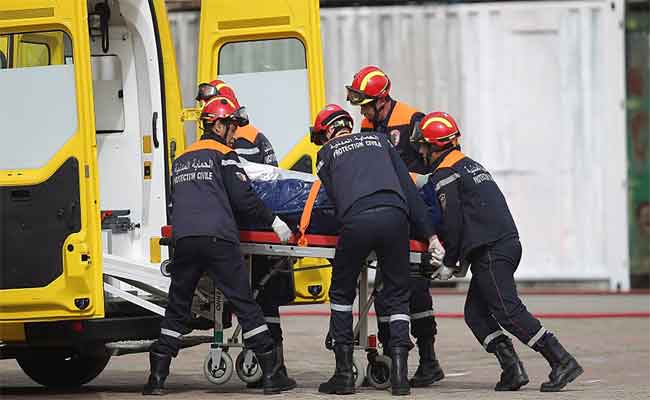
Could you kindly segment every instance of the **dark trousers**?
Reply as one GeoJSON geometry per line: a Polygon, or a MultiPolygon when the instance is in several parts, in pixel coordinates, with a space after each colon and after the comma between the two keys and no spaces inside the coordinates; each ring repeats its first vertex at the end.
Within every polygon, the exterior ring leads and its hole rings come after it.
{"type": "Polygon", "coordinates": [[[546,331],[538,320],[528,312],[518,295],[513,275],[517,268],[521,259],[522,249],[518,238],[511,237],[483,247],[474,252],[471,257],[471,267],[472,275],[465,305],[464,313],[466,322],[477,339],[488,351],[492,351],[496,339],[503,335],[501,326],[524,343],[531,347],[541,338],[546,331]]]}
{"type": "Polygon", "coordinates": [[[357,280],[363,264],[371,251],[375,251],[379,264],[386,267],[382,270],[384,286],[380,296],[387,306],[387,314],[389,318],[390,347],[410,347],[408,306],[409,302],[408,280],[409,274],[409,226],[406,214],[399,209],[390,207],[381,207],[364,211],[353,216],[346,216],[337,245],[332,274],[332,282],[329,292],[331,307],[330,332],[336,344],[353,345],[353,319],[352,308],[356,294],[357,280]]]}
{"type": "MultiPolygon", "coordinates": [[[[437,324],[434,316],[433,309],[432,299],[429,286],[429,281],[423,278],[410,276],[408,282],[410,291],[409,304],[409,308],[411,327],[411,334],[416,338],[418,342],[432,341],[437,332],[437,324]]],[[[386,349],[390,341],[389,316],[387,310],[387,305],[384,298],[380,296],[375,300],[375,310],[377,315],[378,329],[378,339],[386,349]]],[[[375,280],[375,285],[381,284],[381,273],[379,270],[375,280]]]]}
{"type": "Polygon", "coordinates": [[[205,272],[209,274],[216,286],[230,302],[242,327],[245,345],[256,352],[264,352],[273,348],[273,341],[269,333],[260,307],[253,299],[252,294],[239,245],[210,237],[185,237],[176,242],[174,262],[171,272],[171,284],[168,296],[168,303],[164,318],[161,324],[161,334],[150,350],[158,353],[176,356],[181,344],[181,337],[191,332],[188,323],[191,317],[191,305],[195,289],[200,278],[205,272]]]}
{"type": "MultiPolygon", "coordinates": [[[[280,305],[285,305],[293,301],[295,294],[292,276],[286,273],[276,273],[269,279],[263,287],[259,287],[261,281],[276,265],[279,262],[290,263],[286,258],[263,256],[253,256],[252,263],[253,267],[252,276],[253,289],[259,289],[260,291],[256,299],[262,310],[271,335],[276,343],[281,343],[283,340],[283,336],[280,318],[279,309],[280,305]]],[[[293,273],[291,265],[284,265],[284,270],[289,271],[293,273]]]]}

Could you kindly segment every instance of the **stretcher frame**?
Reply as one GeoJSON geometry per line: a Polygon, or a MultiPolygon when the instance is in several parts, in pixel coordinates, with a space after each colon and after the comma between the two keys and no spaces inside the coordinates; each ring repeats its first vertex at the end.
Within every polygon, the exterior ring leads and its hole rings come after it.
{"type": "MultiPolygon", "coordinates": [[[[194,339],[193,344],[210,343],[210,349],[204,361],[203,370],[207,379],[214,384],[224,384],[229,380],[234,369],[244,382],[254,382],[262,376],[259,367],[252,373],[242,375],[240,369],[255,366],[252,351],[245,349],[241,335],[241,328],[238,324],[229,338],[224,338],[223,316],[225,299],[222,293],[213,285],[214,298],[210,305],[210,312],[213,317],[213,335],[194,339]],[[239,347],[243,348],[234,366],[228,351],[229,347],[239,347]]],[[[252,269],[252,256],[259,255],[276,256],[288,258],[293,262],[300,258],[322,258],[334,260],[338,236],[305,234],[299,240],[294,236],[288,244],[281,244],[278,237],[272,232],[260,231],[240,231],[240,249],[244,257],[246,270],[250,278],[252,269]]],[[[104,287],[107,292],[164,317],[164,308],[144,297],[135,295],[119,288],[118,282],[125,283],[156,296],[167,295],[169,282],[169,275],[165,269],[169,261],[162,263],[159,272],[117,257],[105,255],[105,280],[104,287]]],[[[358,283],[358,321],[354,328],[354,336],[358,341],[354,349],[368,352],[369,368],[373,360],[378,359],[376,344],[369,344],[368,335],[368,313],[374,300],[375,293],[370,294],[368,272],[372,262],[376,260],[376,255],[372,252],[366,260],[360,272],[358,283]]],[[[426,244],[411,240],[409,260],[412,264],[428,264],[430,260],[426,244]]],[[[355,365],[357,372],[357,384],[360,384],[366,374],[364,368],[355,365]]],[[[163,239],[160,244],[171,245],[171,241],[163,239]]],[[[274,268],[272,269],[263,279],[269,280],[274,268]]],[[[311,269],[330,268],[328,266],[310,268],[311,269]]],[[[125,354],[130,351],[122,350],[125,354]]]]}
{"type": "MultiPolygon", "coordinates": [[[[259,255],[285,257],[289,258],[292,262],[299,258],[322,258],[333,260],[335,256],[338,236],[305,234],[297,241],[295,237],[289,244],[280,244],[277,236],[273,232],[251,231],[241,231],[240,236],[240,248],[245,257],[245,264],[250,277],[252,269],[252,256],[259,255]]],[[[368,314],[375,297],[375,292],[369,294],[368,270],[371,262],[377,260],[374,252],[369,255],[361,269],[358,280],[358,320],[353,332],[356,341],[355,350],[362,350],[368,353],[368,368],[364,369],[355,364],[357,385],[360,386],[371,367],[373,363],[380,363],[385,369],[389,361],[384,357],[378,355],[376,344],[369,344],[368,327],[368,314]]],[[[245,347],[239,340],[241,330],[239,323],[230,338],[224,342],[222,317],[223,319],[224,300],[223,295],[214,287],[213,319],[214,323],[214,340],[210,346],[210,351],[204,364],[204,372],[208,380],[216,384],[224,383],[228,380],[219,379],[219,372],[211,366],[222,365],[223,349],[231,347],[245,347]]],[[[424,243],[411,240],[410,247],[409,261],[413,264],[420,264],[424,262],[429,263],[427,247],[424,243]]],[[[235,369],[242,380],[246,382],[253,382],[255,378],[254,373],[249,377],[245,377],[240,374],[241,362],[246,369],[254,364],[252,352],[244,349],[240,355],[243,354],[243,360],[237,360],[235,369]]],[[[371,385],[381,387],[387,384],[387,380],[380,382],[370,379],[371,385]]],[[[329,334],[325,344],[327,348],[329,340],[329,334]]]]}

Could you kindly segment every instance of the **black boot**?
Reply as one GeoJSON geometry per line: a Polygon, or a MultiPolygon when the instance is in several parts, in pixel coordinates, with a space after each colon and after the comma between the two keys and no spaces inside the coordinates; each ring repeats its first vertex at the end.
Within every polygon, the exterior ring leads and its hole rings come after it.
{"type": "Polygon", "coordinates": [[[296,382],[287,378],[286,375],[281,372],[281,359],[279,355],[278,347],[274,346],[272,350],[264,353],[255,353],[263,372],[262,381],[262,385],[264,389],[264,394],[277,394],[281,392],[295,388],[296,382]]]}
{"type": "Polygon", "coordinates": [[[514,349],[512,342],[509,338],[505,338],[495,344],[495,348],[494,353],[500,364],[502,371],[500,378],[495,387],[495,391],[514,391],[518,390],[523,386],[529,383],[529,379],[522,363],[514,349]]]}
{"type": "Polygon", "coordinates": [[[297,384],[295,380],[289,377],[288,378],[288,373],[284,362],[283,349],[283,347],[281,343],[277,345],[278,349],[278,352],[280,364],[280,371],[284,376],[289,385],[292,385],[292,388],[295,388],[297,384]]]}
{"type": "MultiPolygon", "coordinates": [[[[291,389],[296,387],[296,381],[288,376],[286,367],[284,363],[283,350],[282,344],[278,344],[278,354],[280,361],[281,366],[279,372],[285,376],[287,385],[285,386],[292,386],[291,389]]],[[[263,387],[263,380],[261,379],[251,383],[247,383],[246,387],[249,388],[258,389],[263,387]]],[[[289,389],[284,389],[287,390],[289,389]]]]}
{"type": "Polygon", "coordinates": [[[165,395],[164,383],[169,373],[169,368],[172,358],[171,356],[158,353],[152,351],[149,354],[151,372],[149,376],[148,381],[144,387],[142,394],[145,395],[165,395]]]}
{"type": "Polygon", "coordinates": [[[393,395],[406,395],[410,394],[410,388],[408,378],[408,366],[407,364],[409,348],[405,347],[393,347],[391,350],[391,373],[390,377],[391,381],[391,391],[393,395]]]}
{"type": "Polygon", "coordinates": [[[334,344],[334,350],[336,362],[336,367],[334,375],[326,382],[319,385],[319,392],[329,394],[337,394],[342,395],[355,393],[355,383],[353,373],[353,351],[354,349],[352,345],[334,344]]]}
{"type": "Polygon", "coordinates": [[[434,348],[435,338],[432,340],[418,340],[418,346],[420,361],[419,365],[415,373],[409,382],[411,387],[425,387],[444,378],[444,373],[440,366],[436,356],[434,348]]]}
{"type": "Polygon", "coordinates": [[[540,391],[545,392],[555,392],[559,391],[569,383],[573,381],[584,372],[582,367],[578,363],[564,348],[559,342],[555,336],[549,333],[541,340],[536,344],[535,349],[539,351],[548,362],[551,367],[551,371],[549,375],[549,381],[541,384],[540,391]]]}

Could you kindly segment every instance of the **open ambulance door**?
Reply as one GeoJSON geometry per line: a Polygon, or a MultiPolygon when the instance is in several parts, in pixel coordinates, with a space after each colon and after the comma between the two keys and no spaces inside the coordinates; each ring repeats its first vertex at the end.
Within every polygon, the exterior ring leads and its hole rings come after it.
{"type": "MultiPolygon", "coordinates": [[[[315,156],[317,149],[309,140],[308,129],[317,113],[325,105],[325,97],[320,26],[319,0],[259,0],[242,3],[228,0],[203,0],[201,7],[198,59],[197,84],[221,78],[233,88],[241,105],[246,106],[251,123],[266,135],[273,145],[281,167],[311,173],[315,172],[315,156]]],[[[305,259],[297,264],[295,276],[296,302],[314,302],[326,300],[332,270],[309,268],[327,264],[326,260],[305,259]]]]}
{"type": "Polygon", "coordinates": [[[252,123],[266,135],[272,143],[281,166],[308,172],[313,172],[316,148],[309,141],[308,128],[325,101],[319,7],[319,0],[260,0],[241,3],[225,0],[203,0],[201,10],[198,69],[197,75],[199,83],[208,82],[217,78],[222,79],[233,87],[240,103],[246,106],[252,123]]]}
{"type": "Polygon", "coordinates": [[[95,132],[86,1],[29,0],[31,1],[0,1],[0,212],[0,322],[29,321],[99,317],[104,315],[96,158],[95,151],[95,132]]]}

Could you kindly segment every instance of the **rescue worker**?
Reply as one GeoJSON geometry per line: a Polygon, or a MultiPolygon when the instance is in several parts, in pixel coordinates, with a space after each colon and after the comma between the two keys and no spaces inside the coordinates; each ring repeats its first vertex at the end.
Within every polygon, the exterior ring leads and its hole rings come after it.
{"type": "MultiPolygon", "coordinates": [[[[355,74],[351,85],[347,87],[347,99],[352,105],[359,106],[363,117],[361,131],[373,131],[385,134],[411,172],[425,175],[428,171],[417,151],[411,145],[409,139],[417,124],[424,114],[404,103],[396,101],[390,97],[391,82],[388,76],[376,66],[365,66],[355,74]]],[[[416,338],[419,354],[419,365],[410,382],[412,387],[425,387],[444,378],[444,373],[435,354],[435,336],[437,332],[437,325],[434,314],[431,294],[428,280],[416,275],[409,278],[410,297],[409,302],[409,309],[411,320],[411,333],[416,338]]],[[[391,356],[386,351],[389,335],[387,319],[386,305],[379,298],[375,303],[378,325],[378,339],[383,345],[385,354],[391,356]]],[[[437,243],[439,252],[444,250],[437,243]]]]}
{"type": "MultiPolygon", "coordinates": [[[[294,298],[294,290],[291,279],[287,279],[287,274],[273,276],[259,292],[256,301],[261,307],[271,334],[277,346],[281,362],[281,372],[287,375],[287,370],[284,364],[283,349],[283,335],[279,310],[280,306],[290,303],[294,298]]],[[[248,161],[277,167],[278,164],[274,150],[270,142],[262,132],[249,123],[244,126],[238,126],[233,139],[228,144],[240,157],[248,161]]],[[[232,87],[221,80],[214,80],[209,83],[200,84],[196,100],[200,102],[206,103],[216,96],[222,96],[228,98],[237,108],[240,104],[232,87]]],[[[255,255],[252,259],[252,284],[256,287],[277,261],[278,257],[263,256],[255,255]]],[[[246,383],[248,388],[256,388],[261,387],[262,381],[246,383]]],[[[287,376],[287,379],[295,383],[295,381],[287,376]]]]}
{"type": "Polygon", "coordinates": [[[183,335],[190,333],[188,326],[193,295],[198,281],[204,272],[208,272],[216,286],[231,303],[243,330],[243,336],[246,346],[254,351],[263,372],[264,394],[271,394],[296,387],[280,371],[280,356],[266,325],[259,305],[253,300],[239,245],[239,232],[234,217],[235,213],[246,214],[272,227],[282,242],[287,242],[292,234],[290,228],[269,210],[253,192],[246,174],[239,166],[238,155],[224,144],[234,135],[236,127],[246,124],[247,118],[242,108],[237,108],[225,97],[217,97],[203,108],[201,119],[205,134],[173,162],[172,177],[174,186],[172,219],[175,248],[174,266],[171,270],[171,283],[168,303],[159,338],[150,349],[151,374],[142,394],[164,394],[164,381],[168,375],[171,358],[177,356],[183,335]]]}
{"type": "Polygon", "coordinates": [[[426,163],[433,171],[429,179],[434,188],[442,213],[440,236],[446,248],[443,264],[434,274],[444,281],[458,270],[457,264],[464,266],[471,264],[472,276],[464,309],[465,321],[479,342],[490,353],[495,354],[503,371],[495,391],[514,391],[527,384],[529,379],[509,337],[504,334],[502,327],[544,357],[551,366],[549,380],[541,385],[541,392],[559,391],[584,371],[572,355],[568,353],[553,334],[541,325],[540,321],[530,314],[518,296],[513,276],[520,262],[522,251],[517,229],[504,197],[490,173],[479,163],[461,153],[459,142],[460,132],[456,122],[448,113],[434,112],[423,117],[413,141],[426,163]]]}
{"type": "MultiPolygon", "coordinates": [[[[245,126],[238,127],[233,142],[228,144],[231,147],[236,151],[238,155],[249,161],[257,163],[278,166],[278,164],[274,149],[267,137],[257,128],[250,123],[245,126]]],[[[234,91],[231,86],[220,80],[214,80],[209,83],[203,83],[199,85],[198,92],[196,100],[200,102],[206,102],[211,98],[217,95],[227,97],[238,107],[239,103],[234,91]]]]}
{"type": "Polygon", "coordinates": [[[384,296],[389,318],[390,342],[386,343],[392,356],[391,383],[393,396],[410,394],[407,371],[407,357],[412,344],[409,337],[409,318],[408,314],[409,238],[410,224],[415,228],[415,236],[431,241],[435,238],[424,204],[403,163],[384,135],[372,132],[352,133],[353,121],[351,116],[338,105],[330,104],[320,111],[311,130],[311,142],[322,146],[317,155],[317,173],[329,197],[335,205],[337,217],[342,224],[333,264],[332,279],[329,293],[331,305],[330,333],[334,341],[336,369],[331,379],[319,386],[319,392],[334,394],[354,394],[352,363],[354,341],[352,327],[352,310],[356,292],[357,279],[364,261],[371,251],[375,251],[384,276],[384,287],[379,296],[384,296]]]}

